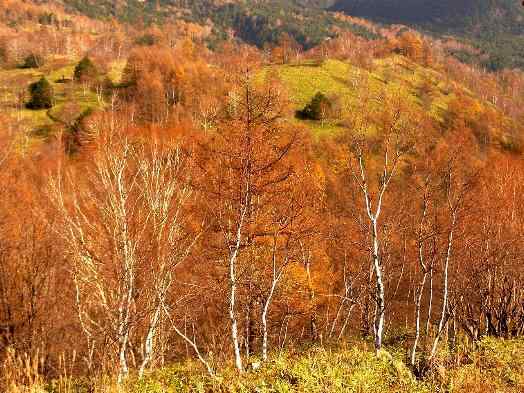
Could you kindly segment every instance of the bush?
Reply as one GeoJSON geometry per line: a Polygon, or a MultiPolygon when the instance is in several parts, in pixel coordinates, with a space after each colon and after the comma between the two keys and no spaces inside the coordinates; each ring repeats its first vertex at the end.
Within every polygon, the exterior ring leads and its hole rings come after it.
{"type": "Polygon", "coordinates": [[[44,63],[44,59],[40,55],[34,54],[30,54],[25,58],[23,63],[21,67],[26,69],[31,68],[37,68],[41,67],[44,63]]]}
{"type": "Polygon", "coordinates": [[[454,367],[443,367],[440,373],[440,377],[437,383],[433,383],[433,390],[475,393],[488,392],[502,392],[515,393],[524,391],[524,341],[520,339],[508,340],[486,337],[476,345],[479,347],[475,350],[464,350],[462,363],[454,367]]]}
{"type": "Polygon", "coordinates": [[[98,71],[96,67],[89,57],[85,56],[76,66],[74,72],[74,80],[83,82],[86,81],[90,81],[96,79],[98,76],[98,71]]]}
{"type": "MultiPolygon", "coordinates": [[[[191,360],[175,363],[167,367],[150,370],[141,379],[132,374],[120,387],[116,383],[115,378],[109,375],[99,377],[71,379],[65,377],[45,383],[41,374],[31,375],[34,384],[14,391],[81,393],[94,392],[150,393],[173,392],[243,393],[247,392],[326,393],[421,393],[440,392],[473,393],[496,392],[520,393],[524,391],[524,341],[484,338],[475,350],[462,348],[452,353],[445,351],[430,373],[418,381],[404,361],[405,350],[402,346],[388,347],[389,352],[383,350],[376,356],[366,343],[357,341],[326,348],[315,346],[299,350],[290,350],[277,354],[256,370],[249,370],[239,375],[231,364],[222,364],[209,359],[219,372],[215,379],[204,373],[201,365],[191,360]]],[[[10,350],[5,363],[11,372],[9,382],[14,387],[23,386],[29,374],[10,350]]],[[[3,376],[0,372],[0,384],[3,376]]]]}
{"type": "Polygon", "coordinates": [[[44,76],[38,81],[33,83],[29,86],[29,90],[31,97],[30,101],[26,104],[27,108],[32,109],[50,109],[53,105],[54,93],[51,85],[44,76]]]}
{"type": "Polygon", "coordinates": [[[158,44],[161,40],[161,38],[157,35],[151,33],[147,33],[137,38],[135,41],[136,44],[142,46],[153,46],[158,44]]]}
{"type": "Polygon", "coordinates": [[[299,111],[297,114],[299,118],[313,120],[325,120],[329,118],[334,117],[336,110],[336,106],[333,100],[329,98],[322,93],[318,92],[312,99],[311,102],[306,105],[303,110],[299,111]]]}
{"type": "Polygon", "coordinates": [[[58,20],[55,14],[51,12],[47,12],[40,14],[38,18],[38,23],[42,24],[43,25],[50,25],[55,24],[59,21],[58,20]]]}

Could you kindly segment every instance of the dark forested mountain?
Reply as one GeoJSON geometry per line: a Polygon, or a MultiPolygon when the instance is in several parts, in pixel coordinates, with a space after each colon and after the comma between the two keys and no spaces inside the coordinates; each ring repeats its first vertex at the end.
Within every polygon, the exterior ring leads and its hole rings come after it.
{"type": "MultiPolygon", "coordinates": [[[[287,33],[305,48],[311,48],[327,38],[335,36],[338,29],[342,28],[370,37],[371,33],[364,28],[338,18],[332,11],[337,11],[383,23],[407,24],[438,36],[452,35],[466,41],[482,50],[481,63],[489,69],[524,68],[524,8],[518,0],[445,0],[441,1],[425,0],[263,0],[126,0],[111,1],[103,0],[63,0],[64,4],[72,11],[100,19],[115,17],[124,22],[142,21],[148,23],[179,19],[212,26],[214,40],[224,38],[232,32],[241,40],[259,46],[275,43],[283,33],[287,33]]],[[[455,53],[463,61],[479,62],[479,57],[465,52],[455,53]]]]}
{"type": "Polygon", "coordinates": [[[484,11],[488,2],[484,2],[475,0],[435,1],[429,0],[339,0],[333,5],[332,9],[341,10],[354,15],[363,16],[390,22],[415,23],[424,23],[433,22],[446,24],[452,21],[459,23],[464,23],[465,18],[478,19],[481,11],[484,11]]]}
{"type": "Polygon", "coordinates": [[[461,36],[472,41],[489,54],[489,58],[485,61],[485,65],[493,69],[504,67],[524,67],[524,8],[518,0],[445,0],[441,1],[425,0],[338,0],[330,9],[386,23],[400,23],[414,25],[438,34],[451,34],[461,36]]]}
{"type": "Polygon", "coordinates": [[[65,0],[64,2],[70,11],[79,12],[93,18],[104,19],[115,17],[124,22],[142,21],[148,24],[178,19],[212,26],[215,38],[223,38],[232,31],[237,38],[260,47],[267,43],[275,43],[283,33],[287,33],[305,48],[312,47],[328,37],[333,37],[338,27],[364,35],[370,36],[370,32],[361,27],[339,19],[332,13],[326,10],[336,2],[332,0],[281,0],[259,1],[254,0],[242,1],[200,0],[131,0],[125,1],[85,0],[65,0]]]}

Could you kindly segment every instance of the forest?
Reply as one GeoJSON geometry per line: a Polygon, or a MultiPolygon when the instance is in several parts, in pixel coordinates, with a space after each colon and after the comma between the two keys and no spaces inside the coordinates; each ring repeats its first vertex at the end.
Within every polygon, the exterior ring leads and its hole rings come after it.
{"type": "MultiPolygon", "coordinates": [[[[397,23],[406,24],[423,29],[434,36],[444,36],[451,35],[462,38],[466,42],[483,51],[484,55],[480,62],[484,66],[492,70],[500,70],[506,68],[524,67],[524,60],[521,48],[524,43],[523,38],[524,31],[523,27],[524,9],[520,1],[512,0],[451,0],[437,1],[415,0],[339,0],[333,3],[330,9],[345,12],[351,15],[362,17],[385,23],[397,23]]],[[[463,52],[453,52],[460,58],[469,62],[479,62],[479,57],[469,56],[463,52]]]]}
{"type": "MultiPolygon", "coordinates": [[[[97,18],[53,2],[0,0],[0,183],[0,390],[11,393],[50,392],[521,392],[524,388],[524,105],[524,72],[517,68],[490,69],[461,61],[449,53],[455,50],[482,57],[481,52],[456,38],[439,39],[404,26],[376,24],[364,19],[325,12],[337,25],[324,25],[327,38],[301,40],[284,26],[260,45],[245,34],[211,19],[204,24],[184,18],[132,23],[116,18],[97,18]]],[[[326,2],[307,2],[321,8],[326,2]]]]}

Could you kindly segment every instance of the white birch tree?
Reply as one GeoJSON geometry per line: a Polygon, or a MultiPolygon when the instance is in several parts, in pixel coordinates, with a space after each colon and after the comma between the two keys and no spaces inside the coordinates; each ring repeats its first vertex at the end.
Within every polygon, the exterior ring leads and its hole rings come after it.
{"type": "Polygon", "coordinates": [[[147,144],[133,139],[111,119],[109,128],[93,121],[89,158],[73,165],[51,181],[49,195],[61,218],[61,224],[55,228],[66,244],[76,291],[76,300],[80,325],[88,341],[89,364],[93,363],[93,353],[97,348],[99,360],[116,358],[118,380],[122,381],[129,372],[129,353],[131,342],[142,344],[142,359],[138,368],[141,375],[154,358],[156,337],[162,320],[163,308],[169,299],[177,267],[185,261],[198,236],[188,225],[188,206],[195,197],[189,183],[190,172],[186,160],[176,146],[161,145],[157,140],[147,144]],[[101,346],[109,340],[108,348],[101,346]]]}

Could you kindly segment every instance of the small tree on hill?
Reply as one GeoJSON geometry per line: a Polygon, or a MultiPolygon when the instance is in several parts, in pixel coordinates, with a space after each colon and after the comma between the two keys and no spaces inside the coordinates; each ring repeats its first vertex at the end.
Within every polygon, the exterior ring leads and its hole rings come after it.
{"type": "Polygon", "coordinates": [[[298,116],[305,119],[316,120],[325,120],[333,115],[335,110],[335,106],[332,100],[322,93],[318,92],[312,99],[311,102],[306,105],[303,110],[298,112],[298,116]]]}
{"type": "Polygon", "coordinates": [[[97,78],[98,74],[98,70],[94,64],[88,56],[85,56],[76,66],[74,72],[74,81],[84,82],[91,81],[97,78]]]}
{"type": "Polygon", "coordinates": [[[37,54],[31,53],[24,60],[23,65],[22,63],[22,68],[37,68],[41,67],[44,63],[44,59],[41,56],[37,54]]]}
{"type": "Polygon", "coordinates": [[[50,109],[53,105],[54,93],[51,85],[44,76],[38,81],[33,83],[29,86],[29,90],[31,97],[30,101],[26,104],[27,108],[32,109],[50,109]]]}

